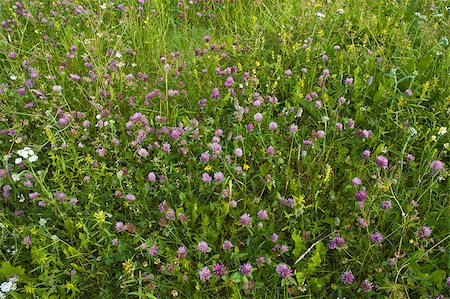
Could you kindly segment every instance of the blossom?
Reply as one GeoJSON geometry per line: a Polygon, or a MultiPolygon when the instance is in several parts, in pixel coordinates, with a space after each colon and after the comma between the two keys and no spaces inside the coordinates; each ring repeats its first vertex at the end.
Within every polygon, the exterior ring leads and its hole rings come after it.
{"type": "Polygon", "coordinates": [[[341,277],[343,283],[346,284],[351,284],[354,280],[354,275],[349,271],[347,271],[343,273],[341,277]]]}
{"type": "Polygon", "coordinates": [[[431,167],[433,171],[436,172],[443,168],[443,162],[438,160],[435,160],[430,163],[430,169],[431,167]]]}
{"type": "Polygon", "coordinates": [[[380,155],[376,157],[376,165],[382,168],[387,168],[388,164],[388,159],[385,157],[381,155],[380,155]]]}
{"type": "Polygon", "coordinates": [[[361,282],[360,287],[363,291],[367,293],[368,292],[370,292],[373,288],[373,283],[369,281],[366,278],[365,280],[361,282]]]}
{"type": "Polygon", "coordinates": [[[177,258],[182,259],[180,258],[185,258],[187,255],[187,251],[186,247],[182,246],[180,246],[177,251],[177,258]]]}
{"type": "Polygon", "coordinates": [[[263,115],[260,113],[256,113],[253,118],[255,118],[253,119],[257,122],[261,122],[263,119],[263,115]]]}
{"type": "Polygon", "coordinates": [[[366,159],[370,157],[371,156],[371,152],[370,151],[366,149],[366,150],[363,151],[361,155],[362,157],[366,159]]]}
{"type": "Polygon", "coordinates": [[[385,210],[386,210],[390,209],[392,205],[391,203],[392,202],[388,200],[386,201],[381,202],[380,207],[385,210]]]}
{"type": "Polygon", "coordinates": [[[383,241],[383,237],[380,232],[376,232],[370,235],[370,237],[371,241],[376,244],[381,243],[383,241]]]}
{"type": "Polygon", "coordinates": [[[23,240],[24,245],[27,245],[28,246],[32,244],[31,238],[28,234],[23,240]]]}
{"type": "Polygon", "coordinates": [[[415,233],[420,237],[424,238],[425,237],[429,237],[431,234],[431,228],[426,226],[422,226],[422,228],[415,233]]]}
{"type": "Polygon", "coordinates": [[[292,273],[292,270],[286,264],[282,263],[276,266],[276,271],[281,278],[287,278],[291,277],[292,273]]]}
{"type": "Polygon", "coordinates": [[[217,182],[222,182],[224,178],[224,176],[222,172],[218,172],[214,173],[214,180],[217,182]]]}
{"type": "Polygon", "coordinates": [[[226,267],[222,264],[217,263],[213,265],[213,271],[216,276],[224,276],[226,273],[226,267]]]}
{"type": "Polygon", "coordinates": [[[269,125],[269,130],[270,130],[272,131],[277,129],[278,125],[276,122],[270,122],[269,125]]]}
{"type": "Polygon", "coordinates": [[[257,214],[258,218],[263,219],[269,218],[268,217],[268,212],[265,210],[259,210],[257,214]]]}
{"type": "Polygon", "coordinates": [[[199,242],[197,246],[197,250],[203,253],[204,253],[208,252],[209,248],[208,244],[204,241],[200,241],[202,242],[199,242]]]}
{"type": "Polygon", "coordinates": [[[240,216],[240,224],[243,226],[250,226],[251,224],[251,219],[249,214],[247,213],[246,213],[240,216]]]}
{"type": "Polygon", "coordinates": [[[148,254],[152,256],[156,256],[158,254],[158,250],[159,250],[158,246],[154,245],[155,246],[151,246],[148,251],[148,254]]]}
{"type": "Polygon", "coordinates": [[[233,248],[234,246],[229,240],[225,240],[222,247],[225,250],[229,250],[233,248]]]}
{"type": "Polygon", "coordinates": [[[360,178],[356,177],[354,177],[351,182],[352,182],[353,187],[354,186],[357,186],[362,184],[362,180],[360,178]]]}
{"type": "Polygon", "coordinates": [[[252,269],[252,265],[247,263],[243,264],[240,268],[240,273],[246,276],[249,276],[251,273],[252,269]]]}
{"type": "Polygon", "coordinates": [[[204,280],[202,281],[209,280],[211,277],[211,272],[208,267],[203,267],[199,272],[199,274],[200,280],[204,280]]]}

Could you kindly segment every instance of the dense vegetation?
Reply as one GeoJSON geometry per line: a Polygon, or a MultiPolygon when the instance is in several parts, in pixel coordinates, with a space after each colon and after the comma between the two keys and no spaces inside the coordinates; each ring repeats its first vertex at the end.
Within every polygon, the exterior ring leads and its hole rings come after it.
{"type": "Polygon", "coordinates": [[[445,1],[267,0],[202,1],[142,0],[104,1],[79,0],[5,1],[0,2],[0,189],[0,298],[348,298],[445,298],[450,296],[449,231],[450,91],[449,3],[445,1]]]}

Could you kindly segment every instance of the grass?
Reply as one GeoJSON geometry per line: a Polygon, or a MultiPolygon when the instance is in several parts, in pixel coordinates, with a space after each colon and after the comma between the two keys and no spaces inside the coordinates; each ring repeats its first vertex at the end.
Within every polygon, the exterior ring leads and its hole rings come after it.
{"type": "Polygon", "coordinates": [[[0,57],[0,149],[2,156],[0,187],[1,298],[173,298],[445,298],[449,296],[449,162],[450,66],[448,9],[443,1],[238,1],[109,1],[1,2],[0,57]],[[208,243],[207,250],[200,248],[201,241],[208,243]]]}

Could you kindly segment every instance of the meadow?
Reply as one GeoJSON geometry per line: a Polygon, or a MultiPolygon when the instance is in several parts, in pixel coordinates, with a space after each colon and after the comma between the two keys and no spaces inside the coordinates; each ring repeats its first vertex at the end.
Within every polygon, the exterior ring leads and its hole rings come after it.
{"type": "Polygon", "coordinates": [[[443,0],[277,0],[106,0],[20,1],[2,0],[0,6],[0,298],[450,298],[450,79],[450,3],[443,0]]]}

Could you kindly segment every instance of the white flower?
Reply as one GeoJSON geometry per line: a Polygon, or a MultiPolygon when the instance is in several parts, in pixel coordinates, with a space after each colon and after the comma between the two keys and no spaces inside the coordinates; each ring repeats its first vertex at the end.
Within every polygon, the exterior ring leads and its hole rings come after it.
{"type": "Polygon", "coordinates": [[[44,226],[47,224],[47,220],[43,218],[42,217],[39,221],[39,225],[44,226]]]}
{"type": "Polygon", "coordinates": [[[319,18],[324,18],[325,16],[323,13],[319,12],[318,11],[315,15],[319,18]]]}
{"type": "Polygon", "coordinates": [[[11,282],[13,281],[9,281],[7,282],[3,282],[0,286],[1,291],[4,293],[9,293],[11,291],[16,289],[15,283],[11,282]]]}
{"type": "Polygon", "coordinates": [[[15,80],[17,79],[17,76],[13,75],[12,76],[11,74],[10,79],[14,81],[15,80]]]}
{"type": "Polygon", "coordinates": [[[22,158],[16,158],[15,160],[15,164],[20,164],[22,162],[22,158]]]}
{"type": "Polygon", "coordinates": [[[38,156],[36,155],[32,155],[28,160],[30,161],[28,162],[32,162],[30,163],[37,161],[38,160],[38,156]]]}
{"type": "Polygon", "coordinates": [[[445,127],[440,127],[439,130],[438,135],[443,135],[447,133],[447,128],[445,127]]]}
{"type": "Polygon", "coordinates": [[[20,181],[20,174],[14,173],[12,174],[11,175],[12,180],[16,182],[19,181],[20,181]]]}
{"type": "Polygon", "coordinates": [[[121,58],[122,56],[121,52],[118,51],[115,56],[117,58],[121,58]]]}
{"type": "Polygon", "coordinates": [[[3,229],[7,227],[2,223],[0,221],[0,229],[3,229]]]}
{"type": "Polygon", "coordinates": [[[339,14],[344,14],[344,9],[338,9],[336,12],[339,14]]]}
{"type": "Polygon", "coordinates": [[[417,130],[415,128],[411,127],[408,129],[408,131],[409,135],[413,136],[417,134],[417,130]]]}
{"type": "Polygon", "coordinates": [[[107,6],[106,3],[104,3],[100,6],[101,8],[101,9],[105,10],[107,6]]]}
{"type": "Polygon", "coordinates": [[[52,235],[51,238],[53,241],[57,241],[59,239],[57,235],[52,235]]]}

